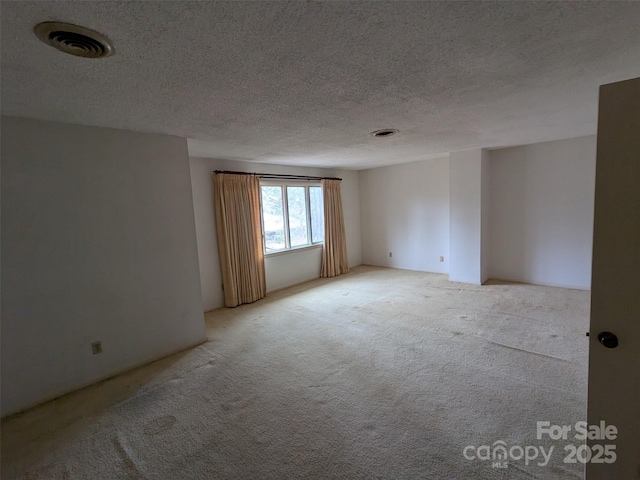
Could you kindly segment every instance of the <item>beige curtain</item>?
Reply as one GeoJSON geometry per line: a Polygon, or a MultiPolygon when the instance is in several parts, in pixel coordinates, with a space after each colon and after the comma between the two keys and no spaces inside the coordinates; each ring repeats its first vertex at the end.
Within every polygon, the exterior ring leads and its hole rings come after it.
{"type": "Polygon", "coordinates": [[[217,235],[226,307],[232,307],[262,299],[266,294],[265,272],[260,209],[260,181],[255,175],[214,174],[214,188],[217,235]]]}
{"type": "Polygon", "coordinates": [[[334,277],[349,272],[344,224],[344,220],[341,196],[340,184],[340,180],[326,179],[322,180],[324,204],[324,241],[321,277],[334,277]]]}

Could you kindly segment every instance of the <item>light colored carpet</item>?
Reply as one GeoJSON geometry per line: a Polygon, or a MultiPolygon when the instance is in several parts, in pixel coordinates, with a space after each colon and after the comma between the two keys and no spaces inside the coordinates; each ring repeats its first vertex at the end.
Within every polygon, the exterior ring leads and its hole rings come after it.
{"type": "Polygon", "coordinates": [[[257,303],[207,314],[208,343],[55,400],[2,422],[2,478],[45,479],[283,479],[287,478],[476,479],[581,479],[582,465],[563,464],[565,441],[536,440],[536,420],[568,425],[586,419],[587,340],[589,292],[518,284],[465,285],[447,282],[447,276],[362,266],[341,278],[320,280],[279,292],[257,303]],[[466,445],[491,445],[499,439],[510,445],[556,446],[548,467],[514,461],[505,469],[493,468],[491,462],[464,459],[462,452],[466,445]]]}

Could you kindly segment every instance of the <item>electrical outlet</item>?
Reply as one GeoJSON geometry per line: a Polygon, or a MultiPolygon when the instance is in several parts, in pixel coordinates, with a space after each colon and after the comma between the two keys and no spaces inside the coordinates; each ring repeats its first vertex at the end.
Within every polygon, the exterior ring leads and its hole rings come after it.
{"type": "Polygon", "coordinates": [[[392,257],[392,252],[389,252],[389,257],[392,257]]]}
{"type": "Polygon", "coordinates": [[[102,346],[101,341],[98,341],[91,344],[92,350],[92,352],[94,355],[102,353],[102,346]]]}
{"type": "Polygon", "coordinates": [[[444,256],[440,256],[440,262],[444,262],[444,256]]]}

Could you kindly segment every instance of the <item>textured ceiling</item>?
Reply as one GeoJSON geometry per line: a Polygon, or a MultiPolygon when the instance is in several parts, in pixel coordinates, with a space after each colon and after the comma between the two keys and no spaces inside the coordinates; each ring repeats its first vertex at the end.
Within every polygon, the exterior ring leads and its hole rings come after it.
{"type": "Polygon", "coordinates": [[[2,32],[2,114],[177,135],[189,138],[190,154],[196,156],[285,164],[357,168],[413,161],[467,148],[508,146],[592,134],[596,131],[598,85],[640,76],[640,2],[223,2],[162,2],[2,1],[0,8],[2,32]],[[36,23],[53,19],[82,25],[107,35],[115,44],[116,56],[92,61],[66,55],[41,43],[31,31],[36,23]],[[376,139],[368,133],[387,126],[401,130],[394,138],[376,139]]]}

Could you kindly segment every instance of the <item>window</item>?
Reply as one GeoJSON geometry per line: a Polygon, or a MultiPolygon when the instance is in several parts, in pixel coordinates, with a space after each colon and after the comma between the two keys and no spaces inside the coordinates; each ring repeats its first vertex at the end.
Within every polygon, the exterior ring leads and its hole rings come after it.
{"type": "Polygon", "coordinates": [[[261,187],[262,213],[262,221],[265,253],[270,253],[322,243],[324,239],[324,227],[322,187],[318,185],[285,184],[263,183],[261,187]]]}

